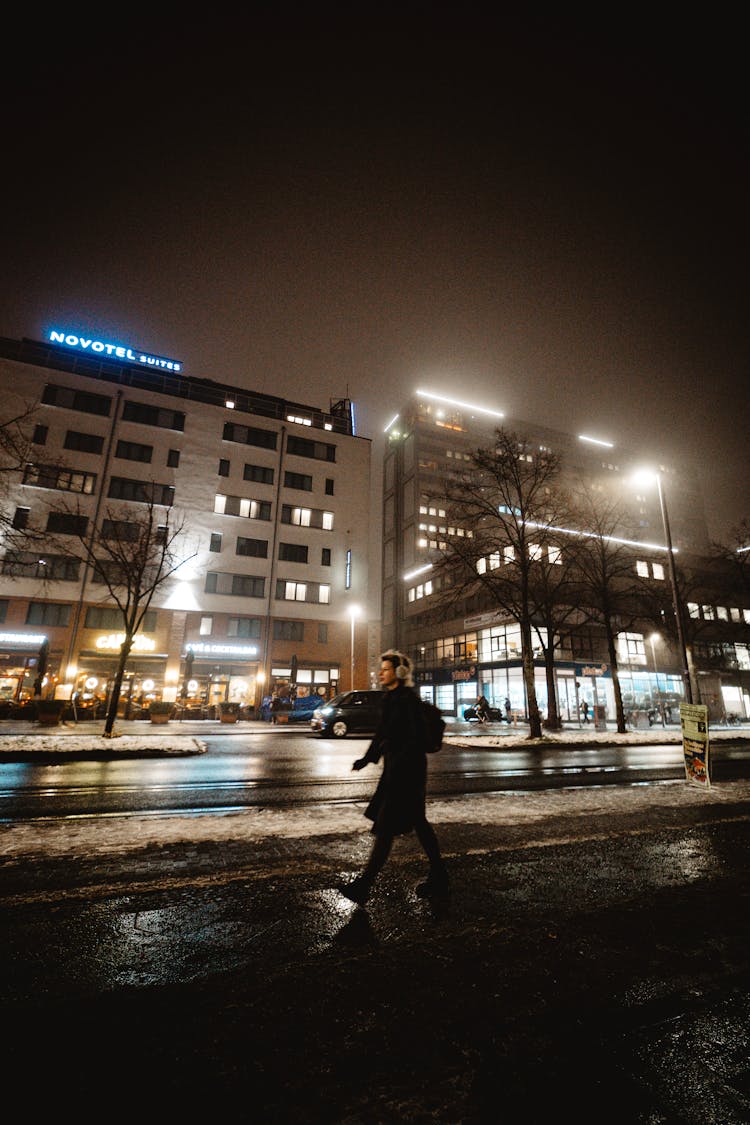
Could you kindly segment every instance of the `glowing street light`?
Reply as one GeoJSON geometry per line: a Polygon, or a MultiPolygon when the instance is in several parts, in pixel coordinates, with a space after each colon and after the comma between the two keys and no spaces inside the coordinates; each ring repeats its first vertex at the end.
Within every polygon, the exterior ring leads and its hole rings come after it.
{"type": "Polygon", "coordinates": [[[682,675],[685,688],[687,702],[693,704],[692,690],[687,657],[687,651],[684,636],[682,612],[679,596],[679,591],[666,501],[661,479],[661,474],[657,471],[643,471],[636,474],[638,483],[651,483],[656,482],[660,506],[667,553],[668,567],[672,592],[673,603],[679,647],[682,665],[682,675]]]}
{"type": "Polygon", "coordinates": [[[354,690],[354,675],[355,663],[354,652],[355,630],[355,620],[360,614],[360,608],[353,604],[349,609],[351,633],[350,636],[350,690],[354,690]]]}

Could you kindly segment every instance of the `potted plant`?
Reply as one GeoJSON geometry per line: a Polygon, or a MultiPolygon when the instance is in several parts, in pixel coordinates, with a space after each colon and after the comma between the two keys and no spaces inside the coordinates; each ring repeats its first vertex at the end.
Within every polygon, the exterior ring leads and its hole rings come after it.
{"type": "Polygon", "coordinates": [[[149,707],[149,716],[152,723],[162,724],[168,722],[172,716],[174,711],[174,703],[166,701],[153,701],[149,707]]]}
{"type": "Polygon", "coordinates": [[[40,699],[35,702],[37,713],[37,721],[42,725],[59,725],[60,720],[67,701],[60,699],[48,698],[50,699],[40,699]]]}
{"type": "Polygon", "coordinates": [[[239,720],[241,705],[239,702],[232,702],[227,701],[219,703],[219,715],[221,723],[235,723],[239,720]]]}

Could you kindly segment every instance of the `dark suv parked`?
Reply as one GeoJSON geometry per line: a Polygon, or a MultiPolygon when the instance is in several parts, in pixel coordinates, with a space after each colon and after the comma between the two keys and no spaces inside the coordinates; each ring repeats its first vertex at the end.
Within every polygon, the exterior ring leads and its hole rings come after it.
{"type": "Polygon", "coordinates": [[[339,694],[315,711],[311,720],[311,729],[322,736],[345,737],[348,733],[371,734],[376,730],[379,721],[383,697],[383,692],[379,690],[373,691],[355,691],[339,694]]]}

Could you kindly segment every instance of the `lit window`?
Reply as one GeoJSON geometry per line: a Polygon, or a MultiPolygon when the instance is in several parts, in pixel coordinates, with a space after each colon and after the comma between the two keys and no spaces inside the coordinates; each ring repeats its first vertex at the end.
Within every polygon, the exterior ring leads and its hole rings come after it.
{"type": "Polygon", "coordinates": [[[714,607],[710,605],[705,605],[705,603],[702,607],[703,616],[705,620],[714,620],[715,618],[714,607]]]}
{"type": "Polygon", "coordinates": [[[487,570],[487,559],[483,557],[477,560],[476,567],[477,573],[481,574],[485,574],[487,570]]]}
{"type": "Polygon", "coordinates": [[[543,552],[541,545],[535,544],[529,544],[529,557],[531,561],[541,561],[543,552]]]}
{"type": "Polygon", "coordinates": [[[322,523],[323,529],[328,530],[333,530],[333,512],[323,512],[322,523]]]}
{"type": "Polygon", "coordinates": [[[726,621],[729,620],[728,612],[726,607],[720,606],[716,606],[716,613],[717,619],[726,621]]]}
{"type": "Polygon", "coordinates": [[[649,577],[650,575],[649,567],[647,562],[640,560],[636,561],[636,570],[638,575],[642,577],[649,577]]]}
{"type": "Polygon", "coordinates": [[[550,546],[548,549],[548,557],[551,564],[562,564],[561,552],[561,548],[554,546],[550,546]]]}
{"type": "Polygon", "coordinates": [[[514,562],[515,558],[515,552],[513,546],[506,546],[503,551],[504,561],[506,564],[514,562]]]}
{"type": "Polygon", "coordinates": [[[202,616],[200,621],[199,634],[202,636],[211,635],[213,620],[211,616],[202,616]]]}
{"type": "Polygon", "coordinates": [[[330,604],[330,585],[326,584],[320,584],[319,589],[319,602],[323,604],[330,604]]]}
{"type": "Polygon", "coordinates": [[[658,563],[653,563],[652,568],[653,578],[657,580],[664,580],[665,576],[664,568],[662,564],[658,563]]]}
{"type": "Polygon", "coordinates": [[[698,604],[693,602],[687,602],[688,610],[690,618],[699,619],[700,617],[700,608],[698,604]]]}

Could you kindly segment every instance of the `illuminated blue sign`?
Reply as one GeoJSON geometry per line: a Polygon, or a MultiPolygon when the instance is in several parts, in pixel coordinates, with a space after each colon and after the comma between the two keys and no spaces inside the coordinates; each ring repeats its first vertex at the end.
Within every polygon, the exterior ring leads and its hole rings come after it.
{"type": "Polygon", "coordinates": [[[182,372],[182,363],[171,359],[155,356],[124,344],[102,341],[92,338],[87,338],[78,334],[52,329],[49,334],[50,342],[63,345],[77,351],[90,352],[101,357],[119,359],[165,371],[182,372]]]}

